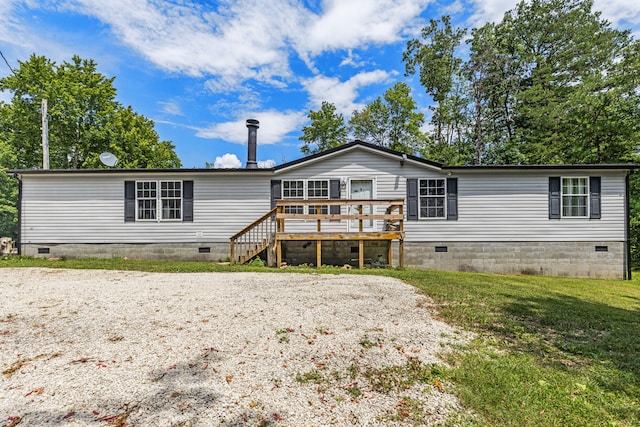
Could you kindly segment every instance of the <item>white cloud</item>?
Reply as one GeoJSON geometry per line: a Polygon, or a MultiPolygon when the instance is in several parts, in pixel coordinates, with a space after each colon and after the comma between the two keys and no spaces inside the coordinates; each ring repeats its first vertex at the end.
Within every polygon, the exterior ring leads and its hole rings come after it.
{"type": "Polygon", "coordinates": [[[169,101],[165,102],[159,102],[159,103],[162,107],[161,111],[167,114],[176,116],[180,116],[184,115],[179,104],[177,102],[173,101],[169,101]]]}
{"type": "Polygon", "coordinates": [[[253,78],[266,80],[289,75],[287,37],[300,28],[306,11],[294,1],[285,2],[274,0],[228,1],[219,5],[211,6],[189,2],[168,2],[160,0],[150,0],[133,2],[129,0],[71,0],[65,4],[75,11],[93,16],[110,25],[113,31],[118,38],[161,68],[170,71],[197,77],[207,74],[220,76],[223,83],[234,77],[240,81],[253,78]]]}
{"type": "Polygon", "coordinates": [[[258,161],[257,160],[257,164],[258,168],[263,168],[267,169],[272,168],[276,165],[276,162],[274,160],[268,159],[270,160],[258,161]]]}
{"type": "Polygon", "coordinates": [[[215,4],[153,0],[68,0],[62,3],[51,0],[39,3],[39,7],[84,14],[98,19],[107,25],[118,39],[161,69],[194,77],[213,76],[206,85],[217,93],[237,89],[243,82],[253,79],[283,88],[287,81],[294,79],[289,62],[289,56],[296,53],[307,62],[311,70],[316,70],[310,58],[325,52],[399,41],[409,27],[414,27],[420,22],[419,15],[431,0],[327,0],[322,2],[319,14],[307,9],[303,3],[293,0],[229,0],[215,4]]]}
{"type": "Polygon", "coordinates": [[[635,26],[640,25],[640,2],[627,0],[595,0],[593,9],[602,11],[602,17],[610,22],[617,28],[623,29],[628,28],[628,24],[635,26]]]}
{"type": "Polygon", "coordinates": [[[505,12],[514,8],[518,2],[517,0],[471,0],[475,6],[475,13],[468,19],[469,25],[476,27],[481,26],[488,22],[498,22],[502,20],[505,12]]]}
{"type": "MultiPolygon", "coordinates": [[[[614,27],[623,29],[628,27],[624,22],[634,25],[640,24],[640,1],[618,0],[594,0],[593,11],[602,11],[602,17],[612,23],[614,27]]],[[[468,20],[469,24],[473,26],[480,26],[487,22],[500,22],[507,11],[514,9],[519,2],[518,0],[471,0],[475,7],[475,12],[468,20]]],[[[457,0],[452,4],[457,4],[457,0]]]]}
{"type": "Polygon", "coordinates": [[[241,114],[241,118],[232,121],[217,123],[205,129],[199,129],[196,134],[198,137],[210,139],[221,139],[228,142],[242,144],[246,144],[248,139],[248,132],[246,126],[246,119],[251,118],[257,119],[260,123],[260,127],[257,134],[257,141],[258,145],[266,145],[278,143],[284,139],[286,135],[299,130],[306,119],[304,114],[299,112],[282,112],[274,110],[261,111],[263,112],[241,114]]]}
{"type": "Polygon", "coordinates": [[[358,90],[369,85],[382,83],[390,80],[391,74],[385,71],[379,70],[360,73],[343,82],[336,78],[321,76],[317,76],[307,80],[303,84],[309,95],[312,110],[320,107],[323,101],[327,101],[333,103],[336,107],[337,113],[344,114],[347,118],[356,109],[362,108],[363,104],[354,102],[359,96],[358,90]]]}
{"type": "Polygon", "coordinates": [[[365,65],[367,63],[364,61],[360,60],[360,56],[356,54],[354,54],[352,49],[348,49],[348,55],[341,60],[340,67],[344,66],[361,67],[365,65]]]}
{"type": "Polygon", "coordinates": [[[327,0],[323,2],[323,13],[313,19],[309,26],[299,33],[298,42],[299,52],[303,54],[307,52],[313,56],[326,51],[359,47],[363,45],[381,43],[392,43],[400,40],[407,26],[411,26],[430,1],[424,0],[327,0]]]}
{"type": "Polygon", "coordinates": [[[234,169],[241,168],[242,164],[241,162],[235,154],[228,153],[221,156],[216,157],[213,167],[217,169],[234,169]]]}

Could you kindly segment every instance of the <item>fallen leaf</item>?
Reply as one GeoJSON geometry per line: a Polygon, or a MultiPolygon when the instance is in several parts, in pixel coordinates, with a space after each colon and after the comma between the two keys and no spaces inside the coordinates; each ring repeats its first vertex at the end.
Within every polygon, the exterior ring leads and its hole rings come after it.
{"type": "Polygon", "coordinates": [[[18,425],[22,420],[21,417],[10,417],[7,419],[11,422],[3,427],[14,427],[18,425]]]}
{"type": "Polygon", "coordinates": [[[252,408],[256,408],[254,407],[258,406],[258,403],[254,401],[252,401],[253,402],[250,402],[249,406],[252,408]]]}
{"type": "Polygon", "coordinates": [[[29,392],[25,395],[25,397],[29,396],[33,394],[40,395],[43,393],[44,389],[44,387],[39,387],[41,388],[34,389],[29,392]]]}
{"type": "Polygon", "coordinates": [[[234,375],[227,375],[225,378],[227,383],[230,383],[234,377],[234,375]]]}

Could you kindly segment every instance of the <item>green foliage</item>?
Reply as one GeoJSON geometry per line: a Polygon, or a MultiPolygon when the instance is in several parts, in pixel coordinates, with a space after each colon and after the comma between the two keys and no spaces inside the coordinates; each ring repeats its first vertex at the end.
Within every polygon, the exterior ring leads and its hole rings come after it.
{"type": "Polygon", "coordinates": [[[464,119],[463,111],[466,101],[461,87],[464,83],[461,79],[462,65],[463,61],[455,54],[467,30],[452,27],[450,16],[444,16],[439,20],[431,19],[429,25],[422,29],[421,39],[413,39],[408,42],[403,58],[407,75],[415,74],[419,69],[420,82],[435,103],[435,107],[430,107],[433,111],[432,122],[435,128],[434,143],[448,145],[462,138],[460,132],[464,119]]]}
{"type": "MultiPolygon", "coordinates": [[[[16,163],[16,156],[11,146],[5,141],[0,138],[0,237],[10,237],[17,240],[17,217],[18,181],[7,174],[7,170],[13,168],[16,163]]],[[[4,105],[0,105],[0,115],[4,110],[4,105]]]]}
{"type": "Polygon", "coordinates": [[[263,267],[265,266],[265,262],[259,257],[256,256],[247,263],[247,265],[254,267],[263,267]]]}
{"type": "Polygon", "coordinates": [[[50,163],[51,169],[104,168],[98,156],[103,152],[111,152],[119,158],[118,168],[171,168],[180,166],[180,161],[175,152],[175,147],[169,141],[160,141],[152,121],[134,112],[131,107],[125,108],[115,101],[116,91],[113,85],[114,77],[108,78],[97,71],[97,64],[92,60],[85,60],[75,55],[71,61],[58,65],[43,56],[32,55],[27,62],[21,62],[14,74],[0,79],[0,90],[10,91],[14,95],[10,103],[0,103],[0,234],[17,238],[17,181],[5,173],[7,169],[32,169],[42,167],[42,100],[47,99],[50,163]]]}
{"type": "Polygon", "coordinates": [[[335,105],[324,100],[319,111],[310,111],[308,117],[311,121],[310,126],[305,126],[302,130],[303,134],[300,138],[304,143],[300,150],[307,155],[330,149],[345,144],[347,137],[347,131],[343,114],[337,114],[335,105]]]}
{"type": "Polygon", "coordinates": [[[424,115],[416,111],[417,107],[415,102],[411,95],[411,89],[404,82],[398,82],[384,93],[383,98],[379,97],[360,111],[356,110],[349,121],[349,125],[354,137],[377,145],[408,153],[415,153],[423,144],[425,137],[420,129],[424,122],[424,115]]]}
{"type": "Polygon", "coordinates": [[[423,156],[451,164],[585,164],[635,161],[640,141],[640,128],[637,124],[640,114],[640,43],[627,31],[616,30],[593,9],[592,0],[535,0],[521,2],[498,23],[491,23],[471,30],[468,60],[462,61],[459,47],[466,31],[454,28],[448,15],[433,21],[422,30],[421,38],[410,40],[403,55],[407,74],[419,72],[421,83],[434,102],[432,121],[434,128],[434,138],[422,151],[423,156]]]}
{"type": "Polygon", "coordinates": [[[103,167],[99,161],[99,154],[108,150],[119,157],[119,167],[180,167],[180,162],[171,143],[159,140],[152,121],[133,112],[131,107],[125,108],[115,101],[116,90],[113,86],[114,77],[108,78],[97,71],[97,64],[92,60],[86,60],[74,55],[71,62],[64,62],[59,65],[42,56],[32,55],[28,61],[20,63],[14,74],[0,79],[0,89],[13,92],[12,102],[2,106],[0,129],[0,138],[10,144],[16,157],[15,168],[22,169],[38,168],[42,165],[41,110],[42,100],[47,99],[50,155],[50,168],[55,169],[103,167]]]}

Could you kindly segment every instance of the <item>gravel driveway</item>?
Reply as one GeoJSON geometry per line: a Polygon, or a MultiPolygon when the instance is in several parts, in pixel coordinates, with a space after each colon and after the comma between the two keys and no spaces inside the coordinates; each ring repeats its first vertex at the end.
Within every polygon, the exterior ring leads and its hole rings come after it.
{"type": "Polygon", "coordinates": [[[412,287],[396,279],[373,276],[263,273],[203,273],[173,274],[115,271],[2,268],[0,284],[0,385],[0,426],[74,425],[79,426],[283,426],[436,424],[460,407],[429,365],[440,362],[437,356],[466,335],[429,316],[429,301],[412,287]],[[410,369],[434,372],[433,378],[420,382],[404,384],[393,382],[410,369]]]}

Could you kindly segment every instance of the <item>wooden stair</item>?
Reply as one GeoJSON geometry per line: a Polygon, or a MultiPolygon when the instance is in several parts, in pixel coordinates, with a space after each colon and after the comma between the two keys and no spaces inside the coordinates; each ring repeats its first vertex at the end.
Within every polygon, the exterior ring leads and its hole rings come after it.
{"type": "Polygon", "coordinates": [[[257,220],[230,238],[231,250],[231,262],[243,264],[247,262],[264,251],[268,249],[269,246],[273,244],[275,239],[276,225],[274,218],[277,209],[274,208],[257,220]]]}

